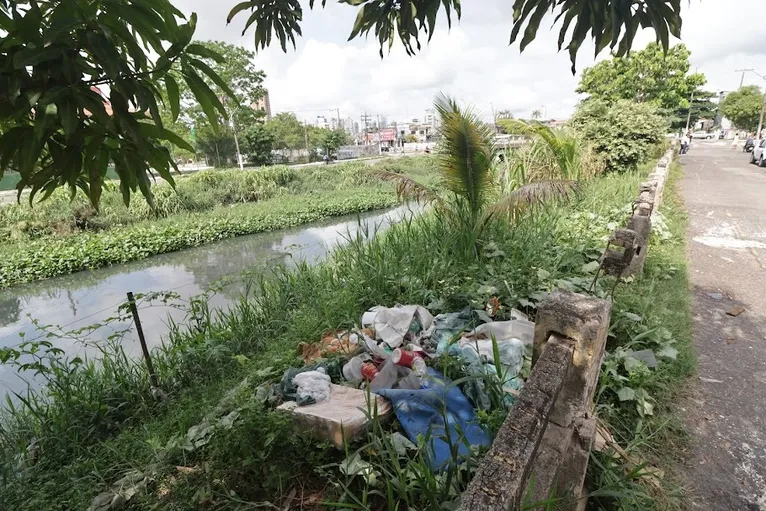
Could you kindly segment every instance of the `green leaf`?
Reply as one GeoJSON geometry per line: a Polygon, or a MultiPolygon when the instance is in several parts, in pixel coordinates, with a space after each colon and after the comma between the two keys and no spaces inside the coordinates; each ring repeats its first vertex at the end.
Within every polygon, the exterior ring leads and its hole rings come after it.
{"type": "Polygon", "coordinates": [[[15,53],[13,60],[14,68],[21,69],[30,66],[35,66],[43,62],[60,58],[63,54],[63,48],[59,46],[49,46],[51,47],[44,48],[32,47],[23,49],[15,53]]]}
{"type": "Polygon", "coordinates": [[[224,119],[228,118],[227,114],[223,105],[220,100],[204,81],[191,69],[188,66],[184,68],[184,76],[189,87],[202,108],[208,120],[213,126],[217,128],[219,124],[216,112],[217,109],[224,119]]]}
{"type": "Polygon", "coordinates": [[[167,74],[164,79],[168,98],[170,104],[172,119],[174,122],[178,119],[180,112],[180,96],[178,84],[174,77],[170,74],[167,74]]]}
{"type": "Polygon", "coordinates": [[[188,64],[200,70],[212,80],[217,85],[223,90],[223,92],[236,101],[237,99],[236,95],[225,81],[211,68],[201,60],[190,58],[188,60],[188,64]]]}
{"type": "Polygon", "coordinates": [[[230,24],[234,17],[242,11],[250,8],[254,8],[256,4],[254,1],[244,1],[234,6],[230,12],[227,17],[227,24],[230,24]]]}
{"type": "Polygon", "coordinates": [[[226,58],[218,53],[200,44],[194,43],[186,46],[186,52],[191,54],[198,55],[202,57],[211,59],[219,63],[226,63],[226,58]]]}
{"type": "Polygon", "coordinates": [[[621,402],[627,401],[631,401],[635,399],[635,392],[632,388],[628,387],[623,387],[616,391],[618,397],[621,402]]]}
{"type": "Polygon", "coordinates": [[[660,350],[657,354],[660,357],[666,358],[674,360],[677,358],[679,351],[674,348],[670,346],[666,346],[660,350]]]}
{"type": "Polygon", "coordinates": [[[581,271],[583,273],[595,273],[598,269],[600,266],[600,262],[598,261],[592,261],[583,265],[582,264],[581,271]]]}

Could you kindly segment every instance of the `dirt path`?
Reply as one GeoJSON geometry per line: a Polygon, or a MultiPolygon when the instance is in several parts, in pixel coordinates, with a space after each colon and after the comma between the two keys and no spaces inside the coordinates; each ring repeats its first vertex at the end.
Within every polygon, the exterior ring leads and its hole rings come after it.
{"type": "Polygon", "coordinates": [[[695,142],[691,151],[682,158],[685,174],[682,190],[691,217],[688,235],[691,280],[694,290],[694,342],[699,358],[699,376],[693,396],[684,406],[689,427],[695,438],[694,449],[685,473],[694,489],[693,508],[714,511],[766,511],[766,170],[749,164],[749,155],[715,143],[695,142]],[[728,315],[738,312],[737,307],[745,310],[738,315],[728,315]]]}

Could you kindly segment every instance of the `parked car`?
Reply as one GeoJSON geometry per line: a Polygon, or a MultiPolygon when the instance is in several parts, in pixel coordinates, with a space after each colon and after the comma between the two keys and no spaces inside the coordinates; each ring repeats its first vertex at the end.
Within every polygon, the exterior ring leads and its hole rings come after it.
{"type": "Polygon", "coordinates": [[[705,139],[709,140],[713,138],[715,136],[714,135],[705,131],[697,131],[692,134],[692,138],[695,139],[705,139]]]}
{"type": "Polygon", "coordinates": [[[752,152],[754,148],[755,144],[755,140],[752,138],[748,138],[745,143],[743,147],[743,151],[746,152],[752,152]]]}
{"type": "Polygon", "coordinates": [[[751,156],[750,163],[757,163],[761,167],[766,167],[766,162],[764,152],[766,152],[766,139],[762,139],[759,143],[752,151],[751,156]]]}

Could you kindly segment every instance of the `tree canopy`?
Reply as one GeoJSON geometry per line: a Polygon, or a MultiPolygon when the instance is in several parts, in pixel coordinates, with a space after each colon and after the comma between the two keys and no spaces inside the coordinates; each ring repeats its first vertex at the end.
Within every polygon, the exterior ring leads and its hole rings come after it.
{"type": "Polygon", "coordinates": [[[750,131],[756,131],[758,127],[764,97],[760,88],[756,86],[745,86],[736,91],[729,93],[724,99],[721,105],[721,110],[724,116],[727,118],[738,128],[750,131]]]}
{"type": "MultiPolygon", "coordinates": [[[[224,78],[226,70],[210,63],[225,64],[212,46],[193,42],[197,15],[187,17],[168,0],[0,0],[0,172],[11,170],[21,174],[18,189],[31,188],[30,202],[40,190],[45,198],[57,187],[68,186],[73,195],[79,187],[97,206],[108,167],[115,166],[125,202],[139,189],[151,203],[150,168],[172,183],[171,169],[175,167],[168,143],[190,151],[194,148],[166,127],[167,121],[177,121],[185,102],[181,97],[187,89],[214,130],[228,117],[226,97],[235,105],[243,96],[244,84],[224,78]],[[170,111],[163,119],[162,104],[170,111]]],[[[627,54],[639,27],[653,28],[661,45],[668,47],[669,34],[681,36],[681,0],[515,0],[510,40],[523,50],[534,39],[545,13],[554,13],[560,26],[558,46],[568,50],[574,67],[577,51],[588,36],[595,42],[597,54],[608,46],[618,55],[627,54]]],[[[359,10],[349,38],[374,33],[382,48],[399,39],[409,55],[421,48],[420,38],[433,36],[439,12],[445,13],[448,27],[463,14],[460,0],[420,0],[381,2],[373,0],[339,0],[359,10]]],[[[262,49],[277,39],[284,50],[300,36],[303,7],[298,0],[245,0],[234,5],[228,19],[249,11],[244,30],[254,28],[255,48],[262,49]]]]}
{"type": "Polygon", "coordinates": [[[639,103],[621,98],[612,104],[601,99],[595,98],[579,105],[569,123],[583,139],[589,141],[604,158],[607,170],[621,172],[635,170],[649,153],[652,146],[661,142],[667,127],[665,120],[658,112],[656,107],[648,103],[639,103]]]}
{"type": "MultiPolygon", "coordinates": [[[[650,28],[655,31],[658,42],[667,50],[670,34],[680,39],[681,27],[681,0],[513,0],[513,18],[510,30],[510,44],[520,39],[519,45],[521,52],[535,39],[541,22],[546,14],[555,13],[555,23],[560,22],[558,44],[559,50],[565,49],[569,52],[574,74],[577,53],[589,33],[596,46],[596,55],[609,46],[616,55],[622,56],[628,53],[639,28],[650,28]],[[569,34],[569,43],[564,45],[569,34]]],[[[459,20],[463,14],[461,0],[420,0],[398,1],[360,0],[338,0],[358,8],[358,14],[348,39],[372,33],[379,42],[381,58],[385,46],[390,49],[397,38],[410,56],[421,49],[421,38],[431,39],[435,30],[439,13],[444,12],[448,27],[452,26],[453,16],[459,20]]],[[[228,17],[229,22],[244,11],[249,11],[243,35],[254,25],[254,40],[257,50],[269,46],[274,37],[286,52],[288,43],[295,47],[297,37],[302,35],[303,6],[299,0],[276,0],[266,3],[261,0],[246,0],[238,3],[231,11],[228,17]]],[[[308,8],[313,9],[316,0],[308,0],[308,8]]],[[[321,1],[322,8],[326,5],[326,0],[321,1]]]]}
{"type": "MultiPolygon", "coordinates": [[[[698,89],[706,83],[705,75],[698,73],[690,73],[690,51],[682,44],[674,46],[666,53],[659,44],[651,43],[645,49],[626,56],[603,61],[594,66],[584,70],[577,92],[588,94],[592,97],[611,102],[623,99],[641,103],[650,103],[661,109],[667,116],[682,118],[685,124],[693,90],[698,99],[705,97],[709,100],[712,95],[698,89]]],[[[700,109],[692,108],[693,114],[699,117],[700,109]]]]}
{"type": "Polygon", "coordinates": [[[188,143],[164,127],[159,104],[164,98],[174,120],[179,116],[181,102],[179,87],[186,86],[213,125],[218,125],[218,116],[227,117],[222,102],[208,84],[213,81],[227,95],[233,96],[231,89],[202,59],[220,61],[221,57],[202,45],[192,43],[197,16],[186,17],[168,0],[94,1],[88,0],[0,0],[0,88],[0,171],[13,170],[21,174],[18,189],[31,188],[30,202],[40,190],[47,196],[60,186],[68,186],[73,195],[79,187],[97,205],[108,168],[112,163],[120,179],[120,186],[125,202],[138,188],[150,200],[150,167],[172,183],[171,169],[175,166],[169,151],[162,143],[168,141],[191,150],[188,143]],[[174,66],[179,70],[176,75],[169,72],[174,66]]]}

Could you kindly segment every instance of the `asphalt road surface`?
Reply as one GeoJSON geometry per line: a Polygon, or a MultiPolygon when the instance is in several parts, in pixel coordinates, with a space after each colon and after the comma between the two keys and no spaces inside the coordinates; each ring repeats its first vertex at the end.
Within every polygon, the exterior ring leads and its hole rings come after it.
{"type": "Polygon", "coordinates": [[[699,376],[689,400],[684,404],[687,423],[694,437],[693,453],[685,469],[693,497],[691,503],[694,509],[717,511],[766,511],[766,169],[749,164],[749,155],[720,142],[695,141],[689,153],[680,157],[685,173],[682,190],[690,216],[688,243],[691,282],[693,286],[694,341],[699,359],[699,376]]]}

